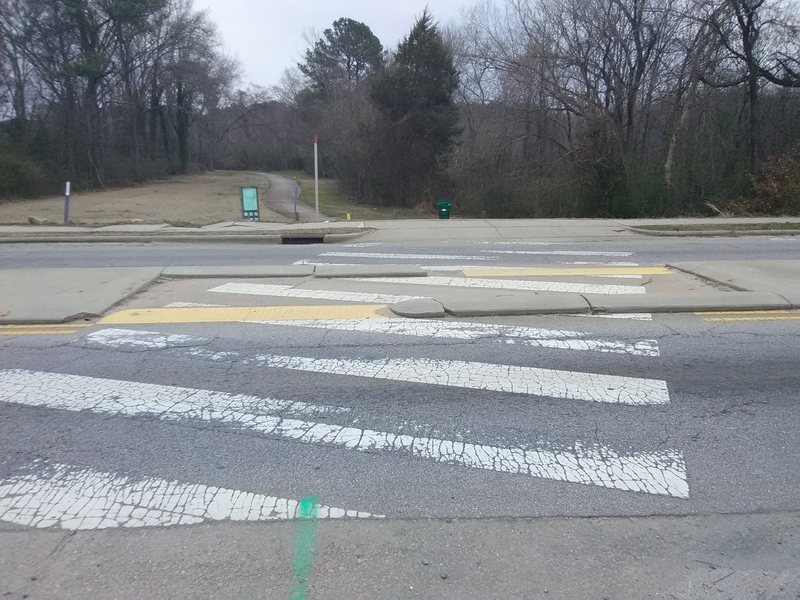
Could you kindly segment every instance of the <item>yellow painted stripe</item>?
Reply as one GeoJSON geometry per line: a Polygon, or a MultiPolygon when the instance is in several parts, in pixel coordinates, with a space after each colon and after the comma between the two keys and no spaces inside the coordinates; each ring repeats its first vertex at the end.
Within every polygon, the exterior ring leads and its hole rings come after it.
{"type": "Polygon", "coordinates": [[[58,330],[54,329],[46,330],[26,330],[19,329],[7,331],[5,330],[0,330],[0,335],[10,336],[25,335],[50,335],[73,334],[77,332],[77,330],[58,330]]]}
{"type": "Polygon", "coordinates": [[[152,324],[185,323],[240,322],[272,320],[358,319],[382,317],[381,310],[386,308],[385,305],[325,305],[321,306],[284,306],[250,307],[178,308],[156,308],[123,310],[112,314],[102,319],[100,324],[152,324]]]}
{"type": "Polygon", "coordinates": [[[800,321],[800,315],[795,316],[764,316],[742,317],[732,317],[710,318],[703,319],[708,322],[735,322],[758,321],[785,321],[796,320],[800,321]]]}
{"type": "Polygon", "coordinates": [[[696,312],[693,314],[698,315],[777,315],[786,314],[791,315],[795,314],[800,315],[800,310],[784,309],[776,309],[774,310],[755,310],[725,311],[718,311],[696,312]]]}
{"type": "Polygon", "coordinates": [[[470,277],[511,276],[581,276],[604,275],[664,275],[674,272],[665,266],[637,267],[588,267],[570,268],[548,267],[468,267],[461,269],[465,276],[470,277]]]}
{"type": "Polygon", "coordinates": [[[11,329],[37,330],[42,329],[42,330],[51,329],[67,329],[65,328],[73,329],[89,327],[93,326],[93,324],[78,324],[64,323],[62,324],[29,324],[7,325],[0,325],[0,330],[11,329]]]}

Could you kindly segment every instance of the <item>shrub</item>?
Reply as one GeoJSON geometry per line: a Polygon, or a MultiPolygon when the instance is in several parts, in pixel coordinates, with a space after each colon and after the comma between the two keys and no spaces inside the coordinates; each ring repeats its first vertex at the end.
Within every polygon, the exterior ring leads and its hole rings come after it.
{"type": "Polygon", "coordinates": [[[30,159],[8,154],[0,154],[0,199],[18,197],[29,197],[43,193],[45,189],[43,173],[39,165],[30,159]]]}
{"type": "Polygon", "coordinates": [[[753,179],[754,202],[752,208],[756,212],[772,215],[795,214],[800,213],[800,143],[793,146],[786,152],[767,161],[759,175],[753,179]]]}

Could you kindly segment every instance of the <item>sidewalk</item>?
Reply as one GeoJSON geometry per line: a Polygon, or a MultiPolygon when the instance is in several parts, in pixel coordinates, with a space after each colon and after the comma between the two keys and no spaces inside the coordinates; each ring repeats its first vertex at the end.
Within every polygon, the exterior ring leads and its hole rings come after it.
{"type": "Polygon", "coordinates": [[[447,220],[425,219],[353,221],[331,221],[290,224],[227,221],[201,227],[175,227],[168,224],[127,224],[96,227],[64,226],[0,225],[0,243],[23,242],[139,242],[150,241],[173,242],[242,242],[281,243],[283,239],[294,235],[316,237],[325,242],[333,242],[360,237],[365,241],[377,242],[475,241],[520,240],[529,239],[546,240],[613,241],[657,235],[701,236],[752,235],[794,235],[800,232],[800,217],[736,218],[622,220],[598,219],[459,219],[447,220]],[[636,228],[643,225],[725,225],[774,223],[797,223],[797,229],[727,231],[723,230],[676,232],[647,231],[636,228]]]}
{"type": "Polygon", "coordinates": [[[35,279],[28,270],[0,270],[0,324],[58,324],[77,319],[101,316],[114,306],[162,279],[211,278],[294,278],[293,286],[313,281],[328,282],[327,287],[362,289],[369,285],[379,291],[397,284],[389,279],[412,280],[414,298],[389,304],[384,312],[386,316],[426,318],[592,313],[597,314],[611,313],[788,310],[800,308],[800,260],[783,261],[749,261],[678,263],[661,268],[690,274],[701,279],[703,290],[691,285],[688,281],[656,289],[656,293],[625,295],[598,293],[567,292],[502,290],[487,286],[480,288],[439,287],[442,271],[429,273],[413,265],[359,265],[355,266],[189,267],[37,269],[35,279]]]}
{"type": "Polygon", "coordinates": [[[131,242],[227,242],[250,242],[280,244],[286,237],[313,237],[329,243],[353,239],[371,230],[362,222],[312,223],[282,224],[277,223],[238,221],[227,221],[200,227],[177,227],[167,224],[129,224],[94,227],[68,226],[0,225],[0,243],[104,242],[108,243],[131,242]]]}

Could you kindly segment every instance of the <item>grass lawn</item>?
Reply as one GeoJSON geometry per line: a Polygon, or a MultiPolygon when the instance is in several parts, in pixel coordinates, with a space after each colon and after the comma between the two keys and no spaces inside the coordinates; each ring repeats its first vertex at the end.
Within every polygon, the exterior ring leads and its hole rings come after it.
{"type": "MultiPolygon", "coordinates": [[[[259,190],[261,220],[267,222],[289,222],[287,218],[266,208],[263,203],[270,181],[259,173],[232,171],[211,171],[200,174],[170,177],[128,187],[89,192],[73,191],[70,202],[70,219],[74,224],[105,225],[125,223],[169,223],[175,226],[201,226],[219,222],[241,220],[240,186],[256,186],[259,190]]],[[[0,201],[0,224],[27,224],[30,216],[44,218],[61,225],[63,218],[63,195],[36,199],[0,201]]]]}
{"type": "MultiPolygon", "coordinates": [[[[435,218],[436,214],[434,210],[426,211],[421,209],[403,208],[395,208],[379,206],[370,206],[356,202],[345,195],[336,180],[320,178],[319,185],[320,213],[332,218],[346,220],[348,212],[352,220],[389,219],[435,218]]],[[[301,187],[301,200],[313,208],[315,203],[314,184],[314,178],[302,171],[282,171],[277,174],[294,179],[301,187]]]]}
{"type": "Polygon", "coordinates": [[[640,229],[660,231],[742,231],[765,230],[800,230],[800,222],[773,222],[769,223],[732,223],[686,224],[643,225],[634,226],[636,229],[640,229]]]}

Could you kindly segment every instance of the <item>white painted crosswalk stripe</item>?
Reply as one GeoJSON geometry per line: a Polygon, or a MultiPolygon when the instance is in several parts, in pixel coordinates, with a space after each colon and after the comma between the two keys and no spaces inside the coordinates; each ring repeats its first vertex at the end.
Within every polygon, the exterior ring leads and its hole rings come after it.
{"type": "Polygon", "coordinates": [[[318,373],[333,374],[425,384],[513,393],[526,395],[617,404],[640,405],[658,405],[670,403],[666,382],[659,380],[628,377],[487,363],[428,359],[330,359],[298,356],[260,355],[254,361],[263,366],[318,373]]]}
{"type": "Polygon", "coordinates": [[[451,339],[473,340],[484,339],[510,345],[518,344],[532,347],[605,352],[654,357],[659,355],[658,342],[651,339],[632,342],[616,340],[606,340],[591,338],[587,334],[574,331],[545,329],[521,326],[455,321],[427,320],[413,320],[398,318],[379,318],[377,319],[333,319],[278,321],[252,321],[256,323],[369,333],[451,339]]]}
{"type": "Polygon", "coordinates": [[[529,250],[482,250],[481,253],[500,254],[538,255],[569,256],[592,256],[615,257],[625,257],[632,256],[634,252],[616,251],[604,251],[548,250],[537,251],[529,250]]]}
{"type": "MultiPolygon", "coordinates": [[[[227,420],[235,420],[238,415],[262,415],[278,413],[288,413],[302,415],[323,415],[347,413],[350,409],[346,407],[319,405],[208,390],[44,372],[21,370],[0,370],[0,402],[6,402],[70,410],[107,409],[118,414],[138,414],[141,406],[147,407],[147,412],[160,412],[164,414],[182,414],[187,418],[226,415],[227,420]]],[[[159,334],[152,344],[167,344],[166,337],[159,334]]],[[[138,343],[130,336],[128,343],[138,343]]]]}
{"type": "MultiPolygon", "coordinates": [[[[36,462],[21,473],[0,481],[0,521],[40,528],[57,528],[69,530],[92,530],[122,527],[126,528],[183,525],[214,521],[263,521],[292,519],[297,517],[299,503],[295,500],[200,484],[190,484],[150,477],[139,479],[93,469],[54,463],[36,462]]],[[[317,518],[369,518],[382,516],[316,504],[312,509],[317,518]]]]}
{"type": "Polygon", "coordinates": [[[498,260],[494,257],[461,255],[433,254],[393,253],[361,252],[353,252],[331,251],[322,253],[318,256],[325,257],[369,258],[392,259],[417,260],[456,260],[485,261],[498,260]]]}
{"type": "Polygon", "coordinates": [[[475,242],[476,244],[487,245],[496,245],[507,246],[511,245],[516,246],[544,246],[555,245],[555,242],[524,241],[485,241],[481,242],[475,242]]]}
{"type": "Polygon", "coordinates": [[[312,299],[380,304],[389,304],[419,298],[421,296],[387,294],[383,293],[356,292],[303,289],[285,285],[231,282],[212,288],[209,292],[246,295],[312,299]]]}
{"type": "MultiPolygon", "coordinates": [[[[255,365],[328,374],[334,374],[417,383],[597,402],[634,405],[657,405],[670,403],[666,382],[659,380],[488,363],[423,359],[331,359],[293,356],[259,355],[249,358],[234,352],[218,353],[198,347],[187,350],[191,356],[213,360],[234,360],[244,365],[255,365]]],[[[152,348],[168,348],[166,338],[158,332],[122,330],[111,329],[90,333],[86,338],[91,342],[110,347],[123,347],[133,335],[141,338],[133,345],[152,344],[152,348]]],[[[206,340],[198,338],[195,346],[202,346],[206,340]]]]}
{"type": "MultiPolygon", "coordinates": [[[[356,266],[362,266],[366,263],[356,263],[350,262],[346,263],[326,261],[314,261],[303,259],[291,263],[294,265],[319,266],[345,266],[349,267],[356,266]]],[[[459,271],[475,267],[475,265],[419,265],[419,268],[426,271],[459,271]]]]}
{"type": "Polygon", "coordinates": [[[103,329],[88,333],[87,339],[101,343],[107,347],[120,348],[139,348],[148,349],[190,346],[195,346],[199,343],[209,343],[203,338],[181,334],[171,334],[156,332],[147,332],[123,329],[103,329]]]}
{"type": "Polygon", "coordinates": [[[581,266],[590,266],[613,267],[632,267],[641,266],[636,262],[629,262],[623,261],[611,262],[589,261],[559,261],[558,264],[581,266]]]}
{"type": "Polygon", "coordinates": [[[482,278],[450,277],[431,276],[427,277],[386,277],[354,278],[354,280],[367,282],[449,287],[460,287],[490,289],[519,290],[546,292],[588,293],[607,294],[619,295],[624,294],[646,294],[646,289],[640,286],[542,281],[482,278]]]}
{"type": "Polygon", "coordinates": [[[225,305],[203,303],[187,302],[173,302],[166,305],[165,304],[165,308],[217,308],[225,305]]]}
{"type": "MultiPolygon", "coordinates": [[[[231,410],[220,410],[212,403],[204,408],[183,387],[157,386],[159,393],[128,394],[131,385],[153,385],[85,377],[77,381],[74,376],[16,370],[0,371],[1,401],[73,411],[85,411],[114,416],[154,416],[163,420],[179,422],[196,420],[226,422],[247,430],[310,444],[328,445],[356,451],[393,451],[438,462],[505,473],[523,474],[544,479],[593,485],[623,490],[687,498],[689,494],[684,458],[679,451],[621,453],[600,444],[577,444],[567,449],[542,446],[509,447],[449,440],[435,437],[415,436],[231,410]],[[42,381],[36,389],[26,385],[35,380],[42,381]],[[58,382],[59,377],[67,378],[65,382],[58,382]]],[[[219,392],[206,391],[199,398],[213,396],[219,392]]]]}
{"type": "Polygon", "coordinates": [[[652,314],[648,313],[615,313],[603,314],[597,313],[599,314],[574,314],[562,315],[569,317],[582,317],[601,318],[624,319],[643,321],[652,321],[652,314]]]}

